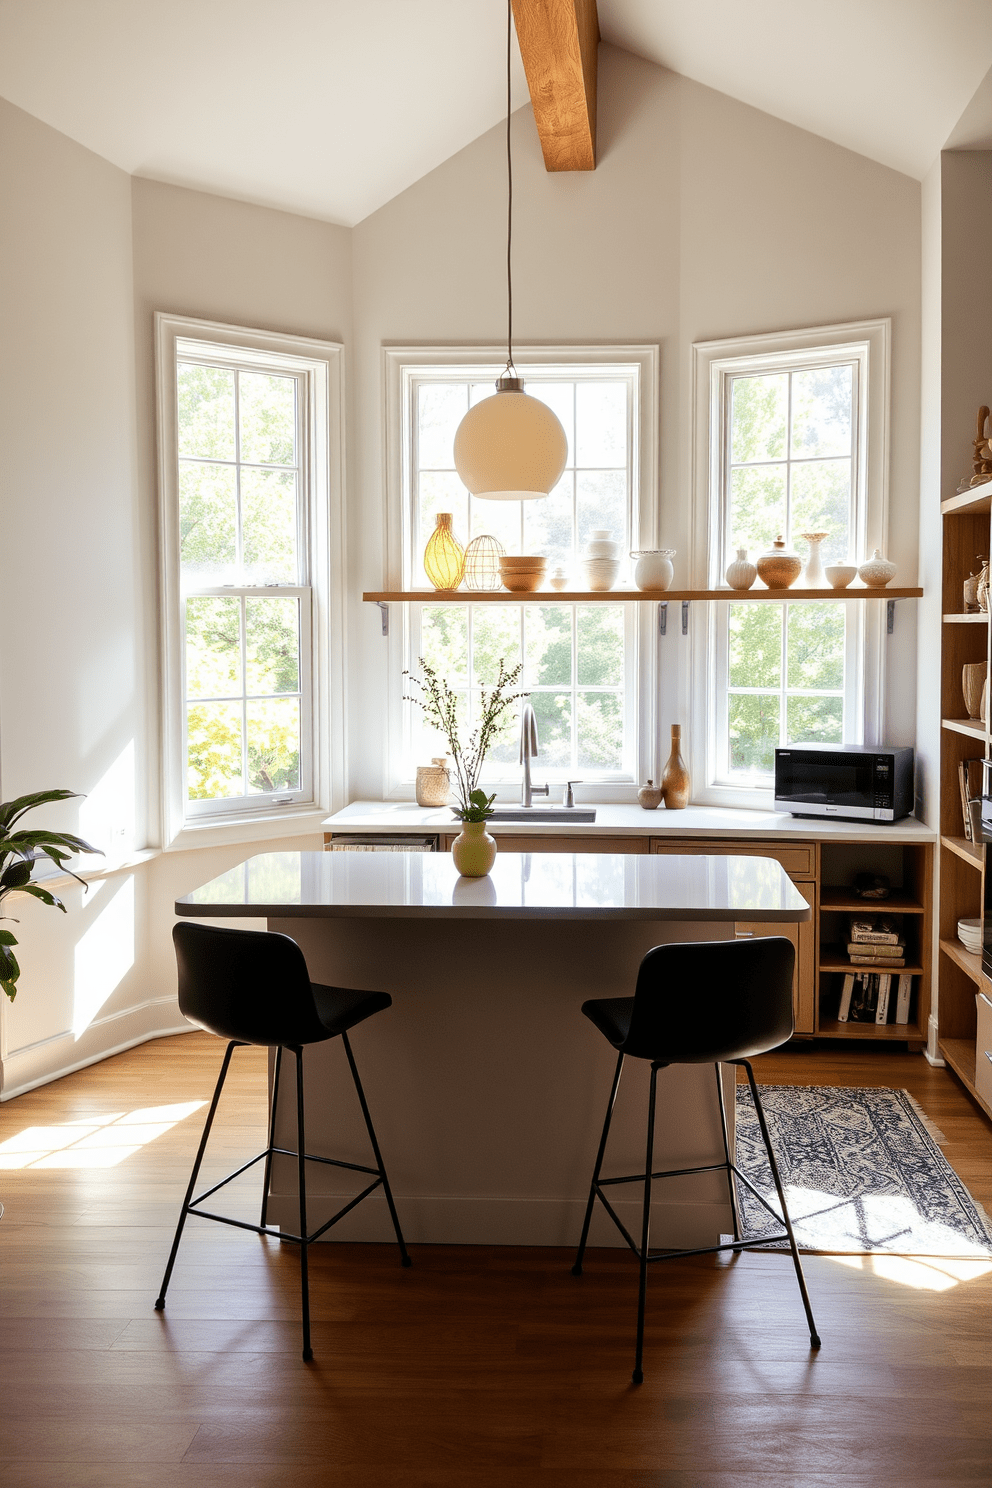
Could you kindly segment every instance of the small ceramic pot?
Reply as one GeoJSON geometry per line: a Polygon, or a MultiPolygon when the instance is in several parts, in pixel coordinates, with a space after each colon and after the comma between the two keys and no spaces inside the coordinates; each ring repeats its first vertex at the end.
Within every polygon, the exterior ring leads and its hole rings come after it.
{"type": "Polygon", "coordinates": [[[969,718],[979,720],[982,716],[982,699],[987,683],[987,662],[965,664],[962,669],[962,691],[965,708],[969,718]]]}
{"type": "Polygon", "coordinates": [[[569,588],[569,575],[563,567],[557,567],[551,575],[548,581],[552,589],[556,591],[561,591],[569,588]]]}
{"type": "Polygon", "coordinates": [[[663,798],[663,791],[660,785],[656,787],[650,778],[638,791],[638,801],[641,807],[646,810],[658,809],[663,798]]]}
{"type": "Polygon", "coordinates": [[[803,564],[799,555],[787,551],[783,537],[779,536],[768,551],[756,559],[757,575],[769,589],[789,588],[801,574],[803,564]]]}
{"type": "Polygon", "coordinates": [[[853,565],[829,565],[823,571],[829,585],[836,590],[847,588],[857,575],[859,570],[853,565]]]}
{"type": "Polygon", "coordinates": [[[587,559],[601,558],[614,559],[619,558],[619,543],[613,540],[609,529],[598,529],[592,531],[582,556],[587,559]]]}
{"type": "Polygon", "coordinates": [[[582,568],[586,589],[595,592],[607,591],[614,587],[620,572],[620,560],[615,558],[593,558],[583,561],[582,568]]]}
{"type": "Polygon", "coordinates": [[[461,876],[473,878],[483,877],[491,871],[497,852],[497,841],[486,831],[486,822],[463,822],[460,834],[453,840],[451,850],[454,864],[461,876]]]}
{"type": "Polygon", "coordinates": [[[747,560],[747,548],[737,548],[737,557],[728,567],[725,574],[726,583],[733,589],[743,591],[750,589],[756,580],[758,571],[755,565],[747,560]]]}
{"type": "Polygon", "coordinates": [[[674,570],[671,560],[677,550],[642,550],[630,552],[630,557],[636,560],[634,575],[634,582],[639,590],[668,590],[674,577],[674,570]]]}
{"type": "Polygon", "coordinates": [[[882,588],[886,586],[894,576],[896,572],[896,566],[884,558],[880,550],[875,549],[871,558],[859,566],[858,573],[860,578],[867,587],[882,588]]]}

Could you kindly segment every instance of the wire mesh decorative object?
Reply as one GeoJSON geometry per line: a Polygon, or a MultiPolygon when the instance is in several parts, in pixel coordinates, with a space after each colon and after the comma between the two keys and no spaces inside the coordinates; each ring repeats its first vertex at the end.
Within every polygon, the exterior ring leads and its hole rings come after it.
{"type": "Polygon", "coordinates": [[[452,533],[452,513],[441,513],[436,515],[436,526],[426,545],[423,562],[426,575],[436,590],[456,590],[461,582],[464,571],[465,552],[452,533]]]}
{"type": "Polygon", "coordinates": [[[503,546],[495,537],[487,534],[481,534],[470,541],[465,551],[464,581],[466,588],[478,591],[495,591],[501,588],[499,558],[506,555],[503,546]]]}

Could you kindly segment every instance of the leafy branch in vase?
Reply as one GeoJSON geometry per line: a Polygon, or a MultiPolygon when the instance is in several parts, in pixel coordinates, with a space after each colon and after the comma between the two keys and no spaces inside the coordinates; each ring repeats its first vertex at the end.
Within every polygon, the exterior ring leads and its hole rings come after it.
{"type": "Polygon", "coordinates": [[[478,787],[484,761],[491,746],[504,731],[508,720],[506,713],[516,701],[530,695],[525,691],[513,691],[522,673],[522,662],[508,671],[501,657],[495,685],[490,690],[480,689],[478,721],[464,748],[460,742],[457,713],[458,696],[427,662],[420,657],[423,680],[405,672],[412,686],[420,689],[420,696],[404,695],[404,699],[421,708],[427,720],[444,735],[455,767],[458,806],[452,809],[461,820],[482,821],[489,817],[495,795],[487,797],[478,787]]]}

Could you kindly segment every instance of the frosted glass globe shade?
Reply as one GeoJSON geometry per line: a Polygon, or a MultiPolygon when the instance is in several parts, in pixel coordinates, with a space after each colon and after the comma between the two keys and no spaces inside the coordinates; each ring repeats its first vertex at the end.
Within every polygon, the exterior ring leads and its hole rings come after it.
{"type": "Polygon", "coordinates": [[[458,425],[454,440],[454,464],[463,483],[474,496],[495,500],[529,500],[547,496],[560,479],[567,460],[567,441],[564,429],[550,407],[519,390],[502,390],[472,407],[458,425]]]}

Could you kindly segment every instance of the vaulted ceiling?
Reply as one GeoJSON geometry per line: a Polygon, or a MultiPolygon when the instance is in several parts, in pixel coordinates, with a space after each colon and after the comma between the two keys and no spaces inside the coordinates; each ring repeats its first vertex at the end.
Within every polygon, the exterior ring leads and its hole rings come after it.
{"type": "MultiPolygon", "coordinates": [[[[0,0],[0,95],[131,172],[353,225],[498,122],[504,111],[505,0],[36,0],[0,0]]],[[[925,175],[992,64],[992,0],[599,0],[600,33],[608,41],[910,175],[925,175]]],[[[526,98],[523,70],[515,59],[515,98],[526,98]]],[[[978,120],[967,143],[981,142],[984,124],[978,120]]]]}

